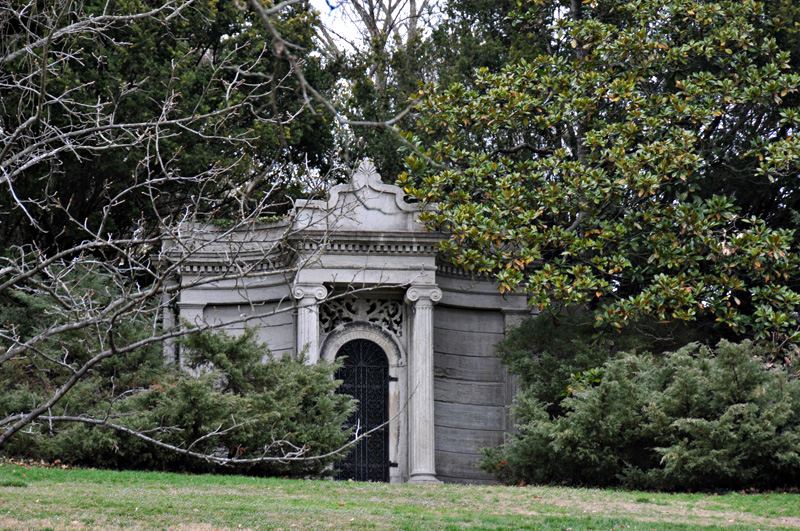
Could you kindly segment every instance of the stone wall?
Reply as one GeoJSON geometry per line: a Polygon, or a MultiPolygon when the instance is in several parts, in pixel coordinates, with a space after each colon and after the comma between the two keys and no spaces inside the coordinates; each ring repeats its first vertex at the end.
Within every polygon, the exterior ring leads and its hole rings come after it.
{"type": "Polygon", "coordinates": [[[285,355],[294,355],[295,345],[295,334],[293,310],[292,306],[287,303],[271,302],[264,302],[256,304],[238,305],[229,304],[209,305],[204,308],[204,320],[210,324],[216,325],[221,322],[234,322],[224,328],[227,334],[237,335],[243,332],[245,327],[256,328],[256,336],[259,342],[267,345],[274,357],[279,358],[285,355]]]}
{"type": "Polygon", "coordinates": [[[496,446],[502,443],[506,429],[507,381],[504,368],[494,352],[494,345],[504,337],[504,316],[500,311],[458,308],[441,306],[436,307],[434,317],[434,397],[437,477],[444,482],[469,483],[492,483],[493,478],[476,467],[481,447],[496,446]]]}

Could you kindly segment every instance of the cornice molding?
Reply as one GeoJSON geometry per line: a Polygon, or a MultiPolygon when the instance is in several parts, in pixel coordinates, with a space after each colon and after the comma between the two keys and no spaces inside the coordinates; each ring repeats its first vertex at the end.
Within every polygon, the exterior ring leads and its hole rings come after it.
{"type": "Polygon", "coordinates": [[[292,255],[286,252],[267,258],[263,256],[239,257],[235,260],[222,256],[194,256],[177,267],[181,274],[204,274],[223,275],[228,272],[233,277],[250,276],[256,273],[266,273],[283,270],[292,264],[292,255]]]}
{"type": "Polygon", "coordinates": [[[437,260],[437,275],[440,275],[453,278],[475,280],[494,282],[494,278],[492,274],[481,272],[479,273],[463,269],[444,261],[437,260]]]}
{"type": "Polygon", "coordinates": [[[347,254],[356,255],[360,254],[369,255],[379,254],[384,255],[401,255],[416,254],[430,256],[437,254],[437,247],[435,243],[402,242],[394,243],[387,242],[349,241],[336,240],[320,244],[313,241],[300,241],[295,244],[295,249],[299,252],[317,251],[323,245],[325,254],[347,254]]]}

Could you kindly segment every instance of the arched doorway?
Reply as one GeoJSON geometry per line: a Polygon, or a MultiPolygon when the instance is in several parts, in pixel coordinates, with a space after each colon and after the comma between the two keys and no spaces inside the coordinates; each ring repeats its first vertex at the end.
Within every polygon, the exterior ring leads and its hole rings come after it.
{"type": "MultiPolygon", "coordinates": [[[[348,421],[362,434],[389,421],[389,363],[385,352],[377,343],[366,339],[353,339],[341,346],[336,355],[336,359],[343,358],[343,364],[334,377],[343,381],[339,389],[340,393],[349,394],[359,401],[358,409],[348,421]]],[[[389,481],[389,428],[385,425],[382,429],[359,441],[345,459],[337,464],[337,479],[350,479],[358,481],[389,481]]]]}

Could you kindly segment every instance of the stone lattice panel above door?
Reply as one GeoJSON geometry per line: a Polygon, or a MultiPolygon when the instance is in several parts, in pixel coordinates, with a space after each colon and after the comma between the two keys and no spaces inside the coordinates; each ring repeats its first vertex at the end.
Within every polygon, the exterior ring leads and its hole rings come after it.
{"type": "Polygon", "coordinates": [[[329,333],[341,325],[354,322],[367,322],[378,325],[386,331],[392,333],[398,338],[402,336],[404,315],[404,304],[398,300],[371,298],[345,298],[329,300],[321,304],[319,313],[320,331],[324,334],[329,333]]]}

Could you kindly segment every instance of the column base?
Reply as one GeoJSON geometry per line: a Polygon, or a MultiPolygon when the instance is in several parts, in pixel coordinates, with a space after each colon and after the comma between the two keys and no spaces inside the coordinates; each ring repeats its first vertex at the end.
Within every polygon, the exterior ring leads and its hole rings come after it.
{"type": "Polygon", "coordinates": [[[412,474],[408,481],[408,484],[442,484],[442,482],[436,478],[435,474],[425,473],[419,473],[417,474],[412,474]]]}

